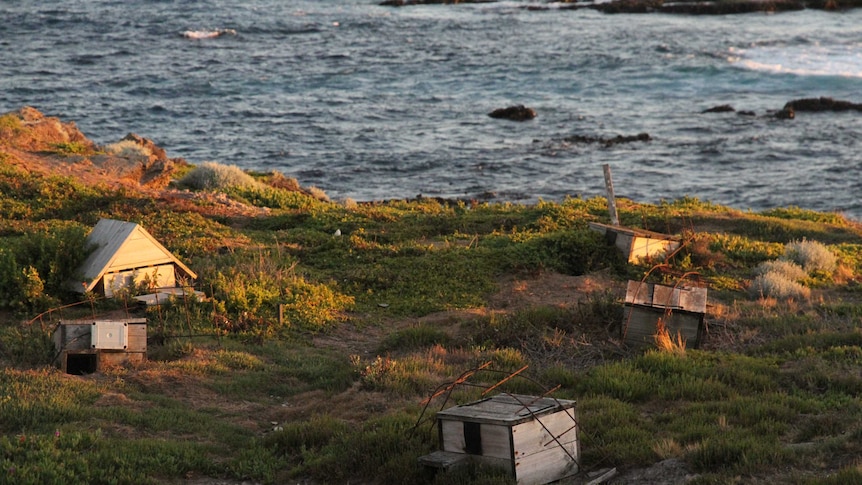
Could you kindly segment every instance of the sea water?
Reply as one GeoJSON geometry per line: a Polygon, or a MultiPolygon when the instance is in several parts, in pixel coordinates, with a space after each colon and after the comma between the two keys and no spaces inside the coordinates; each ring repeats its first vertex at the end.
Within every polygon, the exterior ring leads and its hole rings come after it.
{"type": "Polygon", "coordinates": [[[391,8],[367,0],[138,1],[81,0],[49,1],[4,0],[0,8],[0,112],[28,105],[75,124],[99,144],[111,143],[131,132],[150,138],[174,156],[196,163],[213,161],[259,171],[277,170],[336,199],[374,200],[423,196],[527,203],[604,195],[602,164],[611,165],[617,195],[648,203],[691,196],[745,210],[792,206],[840,213],[862,220],[862,112],[798,113],[794,120],[778,120],[773,114],[791,100],[824,96],[862,104],[862,10],[702,16],[652,14],[607,15],[588,9],[568,10],[552,3],[507,2],[391,8]],[[517,103],[535,109],[537,118],[524,122],[491,119],[487,112],[517,103]],[[577,136],[603,139],[649,133],[651,141],[611,144],[579,142],[577,136]],[[707,108],[727,104],[737,112],[703,113],[707,108]]]}

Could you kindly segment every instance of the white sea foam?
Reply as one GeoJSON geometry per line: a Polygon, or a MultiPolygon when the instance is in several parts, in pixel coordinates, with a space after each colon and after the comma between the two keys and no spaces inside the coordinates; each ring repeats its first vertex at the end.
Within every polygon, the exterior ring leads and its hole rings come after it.
{"type": "Polygon", "coordinates": [[[233,29],[219,29],[217,30],[210,30],[190,31],[186,31],[182,33],[183,37],[191,39],[205,39],[218,37],[224,35],[236,35],[236,31],[233,29]]]}
{"type": "Polygon", "coordinates": [[[728,56],[728,61],[745,69],[778,73],[786,73],[807,76],[836,76],[858,78],[862,78],[862,45],[856,44],[823,46],[815,45],[785,46],[763,46],[744,49],[731,49],[728,56]]]}

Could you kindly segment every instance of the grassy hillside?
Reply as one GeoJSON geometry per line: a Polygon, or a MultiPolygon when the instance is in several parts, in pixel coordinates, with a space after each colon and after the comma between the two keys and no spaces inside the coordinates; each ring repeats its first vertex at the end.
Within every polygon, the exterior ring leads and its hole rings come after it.
{"type": "Polygon", "coordinates": [[[421,402],[439,387],[486,362],[489,367],[455,389],[446,405],[476,399],[484,388],[526,365],[523,377],[505,383],[499,390],[534,394],[559,385],[553,396],[577,400],[583,471],[615,466],[632,483],[654,464],[676,458],[677,483],[688,473],[695,483],[850,483],[862,481],[862,277],[862,226],[837,215],[783,207],[761,213],[743,212],[690,198],[657,204],[617,201],[623,225],[682,235],[685,247],[670,258],[631,266],[586,223],[607,221],[606,200],[599,198],[522,205],[424,199],[370,203],[331,200],[278,174],[242,173],[219,165],[178,169],[170,186],[158,188],[113,183],[110,173],[77,176],[78,168],[92,167],[107,150],[81,143],[24,149],[15,140],[25,139],[27,127],[6,115],[0,127],[0,482],[17,483],[357,483],[462,484],[506,482],[497,470],[471,467],[435,477],[419,467],[417,458],[438,446],[430,420],[445,402],[437,398],[424,413],[421,402]],[[138,222],[201,276],[195,286],[208,297],[145,310],[150,323],[149,362],[85,376],[67,376],[50,366],[55,353],[49,335],[60,318],[133,311],[128,294],[109,300],[69,293],[66,284],[86,254],[84,237],[101,216],[138,222]],[[627,348],[619,338],[627,279],[675,284],[683,274],[709,285],[708,331],[699,350],[672,346],[647,351],[627,348]]]}

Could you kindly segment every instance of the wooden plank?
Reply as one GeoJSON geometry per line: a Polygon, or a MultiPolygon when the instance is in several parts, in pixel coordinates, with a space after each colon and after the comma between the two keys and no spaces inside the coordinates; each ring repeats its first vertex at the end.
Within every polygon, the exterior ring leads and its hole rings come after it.
{"type": "Polygon", "coordinates": [[[127,352],[146,352],[147,348],[147,324],[129,324],[127,332],[128,341],[127,342],[127,352]]]}
{"type": "Polygon", "coordinates": [[[653,299],[652,306],[663,308],[680,308],[680,289],[661,285],[653,285],[653,299]]]}
{"type": "Polygon", "coordinates": [[[164,251],[139,231],[135,231],[130,236],[115,254],[113,260],[108,268],[108,272],[120,271],[126,269],[144,267],[172,262],[172,256],[164,251]]]}
{"type": "Polygon", "coordinates": [[[480,424],[481,437],[482,443],[482,456],[499,458],[511,460],[512,454],[510,439],[510,427],[502,425],[480,424]]]}
{"type": "Polygon", "coordinates": [[[682,309],[686,311],[697,313],[705,313],[707,301],[707,288],[688,286],[673,287],[629,280],[627,286],[625,302],[631,304],[664,308],[666,307],[682,309]]]}
{"type": "Polygon", "coordinates": [[[615,226],[619,226],[619,220],[617,212],[612,178],[611,169],[609,164],[604,164],[603,169],[607,195],[608,207],[611,224],[615,226]]]}
{"type": "Polygon", "coordinates": [[[561,444],[566,445],[577,441],[577,430],[574,409],[566,409],[550,415],[539,417],[535,420],[519,424],[512,429],[514,441],[514,455],[516,459],[557,447],[561,444]]]}
{"type": "Polygon", "coordinates": [[[625,302],[628,304],[633,304],[651,306],[653,299],[653,284],[641,282],[639,281],[629,280],[627,284],[626,297],[625,302]]]}
{"type": "Polygon", "coordinates": [[[640,262],[641,260],[664,255],[672,252],[680,246],[680,242],[667,239],[661,239],[653,237],[643,236],[635,236],[632,240],[630,246],[628,261],[634,263],[640,262]]]}
{"type": "Polygon", "coordinates": [[[613,468],[603,470],[599,472],[594,474],[589,475],[590,481],[584,485],[599,485],[609,480],[617,475],[617,470],[614,466],[613,468]]]}
{"type": "Polygon", "coordinates": [[[62,350],[72,351],[87,350],[91,348],[91,338],[92,322],[84,324],[61,324],[62,329],[61,334],[62,338],[61,347],[62,350]]]}
{"type": "Polygon", "coordinates": [[[439,420],[441,433],[441,442],[440,444],[441,450],[449,452],[465,453],[466,448],[466,444],[463,432],[463,421],[447,420],[439,420]]]}
{"type": "Polygon", "coordinates": [[[693,287],[686,287],[684,290],[680,292],[680,307],[687,311],[702,313],[706,313],[707,299],[707,288],[693,287]]]}
{"type": "Polygon", "coordinates": [[[576,460],[572,460],[571,456],[578,457],[577,442],[566,445],[566,450],[560,447],[555,447],[517,459],[515,465],[515,475],[518,485],[538,485],[560,480],[578,473],[578,464],[576,460]]]}
{"type": "Polygon", "coordinates": [[[470,456],[465,454],[442,451],[438,450],[427,455],[421,456],[419,459],[420,464],[429,467],[440,469],[445,471],[455,467],[469,463],[470,456]]]}
{"type": "Polygon", "coordinates": [[[550,414],[563,407],[574,407],[574,401],[560,401],[549,398],[539,398],[532,396],[500,394],[496,396],[460,406],[452,407],[438,413],[438,418],[506,425],[513,425],[533,419],[532,415],[539,415],[550,414]],[[529,409],[525,408],[524,404],[529,404],[529,409]]]}
{"type": "MultiPolygon", "coordinates": [[[[511,459],[510,428],[506,426],[479,423],[479,433],[481,444],[482,456],[511,459]]],[[[464,433],[464,427],[465,421],[455,420],[440,420],[442,434],[441,451],[460,453],[467,453],[467,444],[464,433]]]]}

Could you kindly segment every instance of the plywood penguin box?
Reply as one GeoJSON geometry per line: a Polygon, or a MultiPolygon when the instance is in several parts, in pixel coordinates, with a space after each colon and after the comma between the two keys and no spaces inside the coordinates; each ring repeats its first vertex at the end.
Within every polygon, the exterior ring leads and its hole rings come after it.
{"type": "Polygon", "coordinates": [[[56,364],[65,372],[71,374],[86,374],[103,371],[108,367],[130,363],[138,363],[146,360],[147,344],[147,322],[145,318],[134,318],[115,320],[81,320],[61,321],[53,332],[52,339],[57,353],[56,364]]]}
{"type": "Polygon", "coordinates": [[[197,275],[178,259],[141,226],[135,223],[108,219],[101,219],[93,229],[87,239],[87,244],[95,249],[82,264],[78,271],[83,277],[84,281],[70,283],[73,290],[81,292],[94,292],[110,298],[121,289],[132,289],[145,283],[157,291],[148,299],[144,297],[142,301],[149,303],[153,301],[158,302],[158,295],[162,294],[164,299],[170,294],[184,294],[187,290],[180,282],[186,280],[191,281],[196,279],[197,275]]]}
{"type": "Polygon", "coordinates": [[[707,288],[688,286],[674,287],[636,281],[628,281],[625,304],[626,309],[622,331],[624,341],[630,346],[639,347],[654,345],[658,322],[660,318],[672,338],[678,334],[684,339],[689,347],[695,348],[699,347],[704,331],[704,322],[707,300],[707,288]]]}
{"type": "Polygon", "coordinates": [[[679,248],[682,241],[677,237],[646,230],[629,228],[621,226],[603,224],[591,221],[589,225],[592,230],[603,234],[610,245],[614,245],[621,251],[628,262],[633,263],[638,263],[650,258],[663,256],[671,253],[679,248]]]}
{"type": "Polygon", "coordinates": [[[574,402],[549,398],[510,394],[500,394],[493,397],[446,409],[436,415],[441,450],[419,459],[424,465],[445,468],[457,462],[469,459],[507,469],[520,485],[536,485],[552,482],[576,474],[579,469],[579,444],[574,402]]]}

